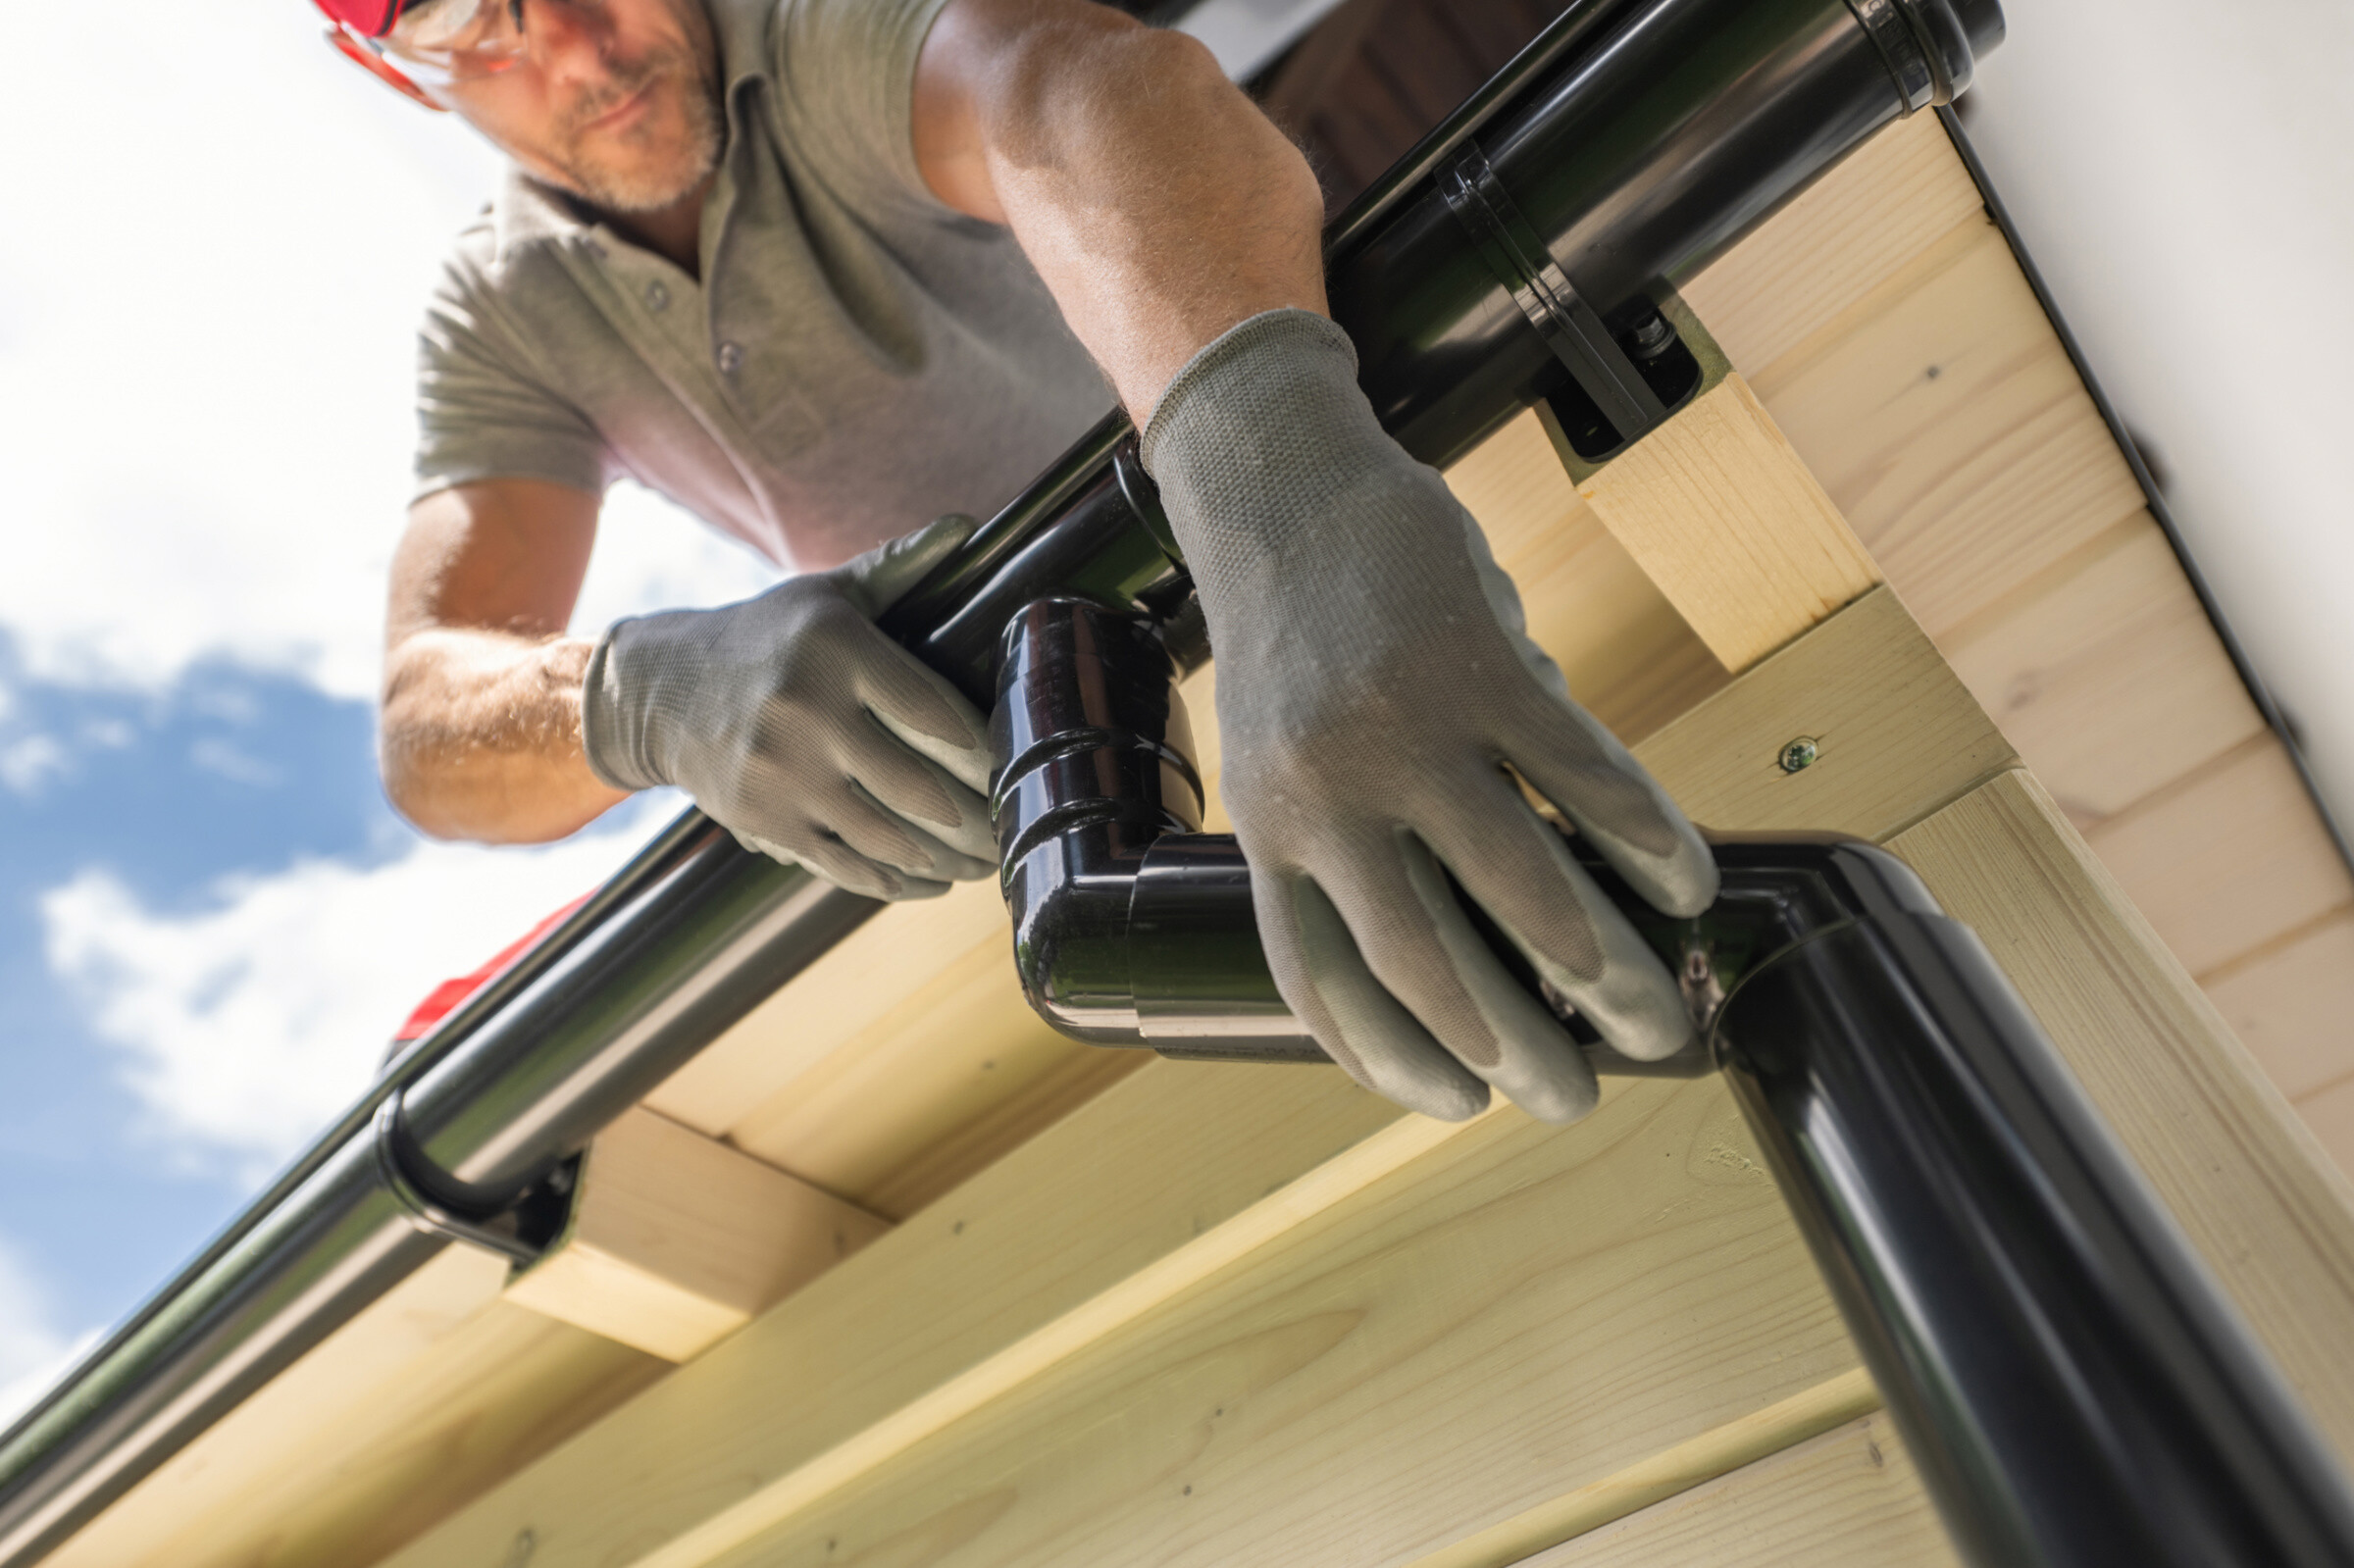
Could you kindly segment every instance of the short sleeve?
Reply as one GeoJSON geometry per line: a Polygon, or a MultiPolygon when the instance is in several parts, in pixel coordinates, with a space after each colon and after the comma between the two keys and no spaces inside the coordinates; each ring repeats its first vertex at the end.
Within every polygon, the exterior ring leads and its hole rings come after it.
{"type": "Polygon", "coordinates": [[[419,341],[418,441],[412,501],[458,484],[504,478],[537,479],[599,494],[608,479],[605,445],[588,418],[534,375],[533,357],[506,326],[463,256],[449,264],[428,307],[419,341]]]}
{"type": "Polygon", "coordinates": [[[912,138],[912,101],[917,56],[947,0],[780,0],[772,39],[776,79],[780,85],[779,121],[788,144],[838,196],[856,205],[886,192],[896,202],[937,217],[950,212],[927,188],[916,161],[912,138]]]}

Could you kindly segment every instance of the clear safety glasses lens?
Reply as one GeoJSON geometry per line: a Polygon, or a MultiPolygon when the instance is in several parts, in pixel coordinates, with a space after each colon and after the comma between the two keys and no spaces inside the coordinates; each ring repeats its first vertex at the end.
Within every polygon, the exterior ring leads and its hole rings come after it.
{"type": "Polygon", "coordinates": [[[424,4],[411,6],[378,46],[427,89],[497,74],[521,60],[527,46],[516,0],[425,0],[424,4]]]}

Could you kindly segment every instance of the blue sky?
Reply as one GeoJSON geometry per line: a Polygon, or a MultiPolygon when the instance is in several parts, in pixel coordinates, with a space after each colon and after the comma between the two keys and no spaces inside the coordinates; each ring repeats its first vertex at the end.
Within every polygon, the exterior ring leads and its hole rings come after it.
{"type": "Polygon", "coordinates": [[[304,683],[215,665],[195,669],[169,693],[96,692],[12,680],[8,728],[21,759],[0,807],[0,1194],[8,1194],[0,1226],[21,1265],[45,1282],[55,1322],[80,1328],[108,1319],[161,1279],[197,1237],[226,1219],[246,1188],[236,1164],[160,1145],[136,1096],[119,1080],[120,1053],[95,1036],[82,994],[52,972],[45,950],[42,895],[93,871],[118,879],[147,908],[169,914],[206,909],[219,878],[315,854],[374,865],[398,852],[402,834],[375,792],[367,748],[372,718],[365,704],[326,697],[304,683]]]}

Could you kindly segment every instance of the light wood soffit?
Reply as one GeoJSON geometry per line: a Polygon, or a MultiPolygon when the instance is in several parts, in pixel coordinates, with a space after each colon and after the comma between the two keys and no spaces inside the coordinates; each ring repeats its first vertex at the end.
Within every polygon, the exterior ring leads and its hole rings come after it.
{"type": "Polygon", "coordinates": [[[2262,733],[2264,726],[2164,537],[2145,514],[2137,514],[2092,541],[2065,578],[1985,616],[1945,643],[1956,673],[1973,691],[2080,826],[2092,827],[2262,733]]]}
{"type": "Polygon", "coordinates": [[[1143,1568],[1409,1558],[1803,1392],[1854,1368],[1856,1356],[1721,1080],[1615,1085],[1587,1123],[1561,1133],[1506,1110],[1465,1127],[1168,1298],[1155,1310],[1083,1341],[1011,1392],[719,1550],[718,1533],[648,1560],[728,1568],[826,1557],[919,1560],[937,1568],[1143,1568]]]}
{"type": "MultiPolygon", "coordinates": [[[[1561,1554],[1546,1550],[1698,1488],[1718,1477],[1751,1466],[1835,1427],[1875,1434],[1887,1424],[1864,1419],[1880,1408],[1880,1396],[1868,1374],[1861,1367],[1653,1454],[1602,1480],[1591,1482],[1416,1559],[1407,1568],[1507,1568],[1512,1564],[1553,1561],[1561,1554]]],[[[1651,1525],[1637,1524],[1612,1538],[1631,1536],[1653,1544],[1651,1525]]],[[[1690,1510],[1659,1510],[1653,1517],[1685,1517],[1690,1510]]],[[[1840,1520],[1817,1517],[1814,1526],[1837,1528],[1840,1520]]]]}
{"type": "Polygon", "coordinates": [[[1958,1568],[1961,1563],[1892,1422],[1876,1414],[1783,1451],[1525,1561],[1526,1568],[1958,1568]]]}
{"type": "MultiPolygon", "coordinates": [[[[1155,1062],[641,1395],[623,1415],[577,1436],[553,1462],[525,1471],[392,1560],[418,1566],[495,1560],[522,1529],[536,1534],[535,1568],[606,1568],[651,1558],[722,1515],[760,1507],[838,1471],[849,1476],[1021,1382],[1041,1352],[1052,1352],[1052,1326],[1085,1309],[1146,1311],[1157,1296],[1133,1283],[1267,1197],[1339,1161],[1403,1116],[1330,1068],[1288,1071],[1155,1062]]],[[[1358,1156],[1376,1175],[1420,1147],[1411,1138],[1396,1152],[1358,1156]]],[[[1161,1290],[1183,1288],[1183,1269],[1161,1290]]]]}
{"type": "Polygon", "coordinates": [[[2139,488],[1998,228],[1979,214],[1969,219],[1809,339],[1754,374],[1752,386],[1913,611],[1938,640],[2144,504],[2139,488]]]}
{"type": "Polygon", "coordinates": [[[749,1107],[767,1099],[888,1012],[906,991],[907,966],[932,954],[961,954],[989,940],[1010,941],[1008,918],[994,883],[956,884],[942,897],[899,904],[863,925],[666,1081],[642,1102],[649,1108],[710,1137],[724,1136],[749,1107]]]}
{"type": "Polygon", "coordinates": [[[2294,1100],[2345,1079],[2354,1080],[2354,1063],[2347,1062],[2344,986],[2354,971],[2354,906],[2335,910],[2206,982],[2206,989],[2227,1022],[2282,1091],[2294,1100]]]}
{"type": "Polygon", "coordinates": [[[379,1559],[660,1376],[665,1362],[497,1299],[506,1260],[453,1246],[240,1406],[44,1561],[62,1568],[342,1568],[379,1559]]]}
{"type": "Polygon", "coordinates": [[[2269,731],[2087,833],[2087,842],[2122,883],[2186,970],[2201,978],[2354,900],[2354,882],[2334,850],[2286,749],[2269,731]]]}
{"type": "Polygon", "coordinates": [[[1736,370],[1753,377],[1817,332],[1958,225],[1983,218],[1983,199],[1933,115],[1916,115],[1883,129],[1706,270],[1678,287],[1736,370]]]}

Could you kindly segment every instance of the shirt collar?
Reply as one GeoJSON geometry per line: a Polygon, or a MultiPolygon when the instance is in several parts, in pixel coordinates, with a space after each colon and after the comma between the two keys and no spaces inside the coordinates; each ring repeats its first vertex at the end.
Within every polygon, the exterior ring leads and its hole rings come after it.
{"type": "MultiPolygon", "coordinates": [[[[528,249],[559,242],[588,244],[598,225],[569,196],[529,177],[519,166],[508,163],[492,204],[493,265],[502,268],[528,249]]],[[[713,24],[723,86],[723,122],[730,146],[742,135],[748,110],[741,104],[746,88],[770,83],[769,30],[776,12],[776,0],[702,0],[713,24]]],[[[730,148],[722,147],[722,166],[726,165],[730,148]]]]}

